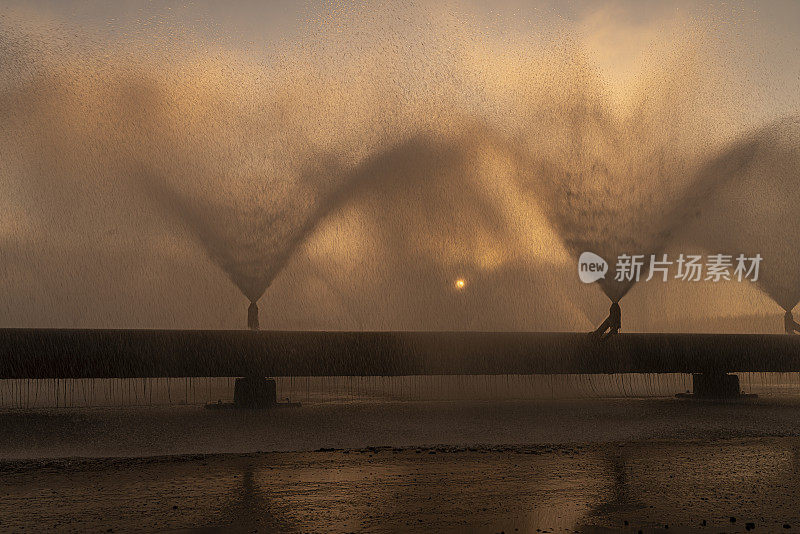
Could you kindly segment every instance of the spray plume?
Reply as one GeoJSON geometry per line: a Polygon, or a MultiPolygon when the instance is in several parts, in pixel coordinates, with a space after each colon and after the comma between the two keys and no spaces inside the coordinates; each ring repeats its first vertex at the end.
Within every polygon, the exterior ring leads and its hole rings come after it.
{"type": "MultiPolygon", "coordinates": [[[[684,43],[655,75],[641,77],[628,92],[629,105],[617,103],[579,44],[559,37],[548,43],[532,38],[488,35],[456,15],[419,8],[403,18],[387,7],[359,21],[345,16],[345,32],[326,24],[309,33],[300,45],[281,48],[266,59],[213,46],[180,48],[172,38],[144,32],[137,40],[114,46],[89,40],[64,41],[58,28],[40,34],[11,30],[12,20],[1,21],[0,62],[4,67],[0,105],[8,127],[6,150],[33,162],[26,172],[69,187],[77,182],[138,190],[185,227],[249,300],[256,302],[293,255],[327,216],[337,211],[361,190],[415,182],[401,172],[411,159],[434,160],[458,170],[478,151],[504,152],[503,165],[514,167],[511,174],[535,197],[573,257],[589,249],[610,260],[623,253],[648,255],[661,252],[687,217],[727,175],[750,176],[742,170],[750,161],[728,167],[731,156],[718,154],[735,133],[727,128],[725,96],[708,89],[724,85],[710,71],[697,40],[679,36],[673,41],[684,43]]],[[[787,165],[796,160],[797,146],[775,144],[783,129],[760,135],[757,164],[771,175],[774,151],[779,149],[787,165]]],[[[791,301],[800,281],[779,276],[785,288],[765,277],[764,288],[785,307],[791,301]]],[[[618,301],[633,284],[606,279],[600,285],[611,300],[618,301]]],[[[495,168],[480,168],[478,177],[491,189],[495,168]]],[[[409,169],[424,179],[430,172],[417,166],[409,169]]],[[[786,222],[763,221],[766,230],[786,222]]],[[[741,178],[743,190],[757,187],[741,178]]]]}

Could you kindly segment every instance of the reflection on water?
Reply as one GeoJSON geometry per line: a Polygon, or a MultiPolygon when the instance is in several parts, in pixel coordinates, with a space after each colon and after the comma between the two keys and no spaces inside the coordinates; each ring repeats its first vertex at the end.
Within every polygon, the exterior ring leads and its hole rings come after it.
{"type": "MultiPolygon", "coordinates": [[[[241,475],[233,475],[241,481],[233,487],[227,499],[222,498],[216,518],[210,518],[205,522],[211,525],[241,526],[246,525],[257,525],[271,530],[290,531],[297,531],[292,525],[286,521],[285,514],[274,510],[272,495],[256,482],[256,466],[252,463],[246,463],[241,470],[241,475]]],[[[262,472],[269,471],[269,468],[262,468],[262,472]]],[[[267,480],[265,486],[270,488],[267,480]]]]}
{"type": "Polygon", "coordinates": [[[715,441],[696,443],[635,444],[624,447],[610,458],[608,471],[614,480],[605,502],[594,510],[590,523],[609,525],[629,523],[650,526],[672,525],[691,530],[714,525],[728,532],[746,530],[747,523],[753,523],[768,531],[778,530],[785,524],[797,524],[798,497],[796,487],[798,476],[798,440],[765,439],[737,442],[715,441]]]}
{"type": "Polygon", "coordinates": [[[628,525],[630,531],[658,529],[667,525],[679,531],[701,529],[702,520],[711,528],[743,532],[750,521],[768,532],[787,524],[800,525],[800,497],[797,492],[799,439],[795,438],[767,438],[763,440],[616,444],[592,446],[449,449],[402,449],[380,448],[331,452],[189,457],[143,460],[103,460],[46,465],[27,463],[3,464],[8,496],[0,502],[4,528],[14,529],[59,526],[61,530],[134,529],[181,529],[206,525],[210,530],[309,531],[485,531],[590,531],[597,527],[616,529],[628,525]]]}
{"type": "Polygon", "coordinates": [[[625,517],[632,517],[636,511],[646,506],[639,500],[628,482],[629,475],[628,470],[628,455],[624,446],[616,449],[612,448],[608,451],[605,460],[607,464],[607,468],[604,473],[604,478],[608,479],[608,484],[604,489],[603,497],[600,501],[592,510],[590,516],[597,518],[604,518],[609,516],[614,518],[625,517]]]}

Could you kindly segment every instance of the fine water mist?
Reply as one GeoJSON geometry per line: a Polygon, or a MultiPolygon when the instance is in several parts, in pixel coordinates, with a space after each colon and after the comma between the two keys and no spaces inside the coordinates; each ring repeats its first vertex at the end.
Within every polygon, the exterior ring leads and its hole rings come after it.
{"type": "Polygon", "coordinates": [[[800,230],[800,117],[785,118],[746,134],[726,148],[722,154],[708,162],[703,174],[706,185],[702,199],[695,201],[696,212],[693,221],[687,229],[691,235],[688,239],[714,253],[755,257],[758,253],[762,257],[757,284],[784,310],[790,311],[800,300],[800,249],[796,243],[800,230]]]}
{"type": "MultiPolygon", "coordinates": [[[[710,21],[693,21],[661,36],[661,49],[633,80],[612,91],[603,72],[570,30],[532,35],[512,32],[499,36],[464,16],[415,5],[406,16],[390,6],[364,17],[338,12],[321,26],[304,25],[295,40],[262,54],[217,43],[186,28],[159,30],[143,26],[129,39],[109,42],[93,34],[65,33],[63,27],[15,28],[13,17],[1,19],[0,64],[4,65],[0,103],[8,127],[2,136],[4,164],[29,181],[26,193],[41,199],[42,218],[55,230],[67,206],[75,206],[87,223],[73,231],[88,242],[110,221],[135,234],[166,230],[191,237],[249,299],[255,302],[329,217],[343,223],[355,208],[371,213],[379,223],[386,261],[414,261],[407,269],[431,265],[414,284],[448,287],[465,272],[482,281],[530,264],[540,284],[569,287],[574,281],[563,279],[580,253],[589,249],[612,263],[619,254],[657,254],[699,225],[710,228],[706,242],[746,248],[775,235],[773,261],[765,259],[762,287],[787,310],[796,303],[800,280],[791,276],[792,254],[783,244],[790,230],[791,209],[769,211],[759,177],[768,176],[786,190],[769,189],[789,204],[797,162],[796,121],[786,120],[752,134],[751,118],[738,116],[736,84],[706,50],[702,36],[715,29],[710,21]],[[741,238],[718,235],[724,213],[743,213],[741,238]],[[436,201],[389,205],[404,198],[404,191],[436,201]],[[517,208],[529,200],[539,211],[517,208]],[[766,272],[770,261],[782,267],[766,272]]],[[[623,297],[634,283],[613,280],[613,269],[599,285],[613,302],[623,297]]],[[[536,297],[582,300],[578,293],[553,289],[536,297]]],[[[540,325],[576,312],[571,302],[554,318],[542,310],[540,325]]],[[[375,273],[361,273],[363,287],[379,286],[368,279],[375,273]]],[[[346,236],[335,246],[346,250],[352,243],[346,236]]],[[[335,279],[334,267],[321,277],[335,279]]]]}
{"type": "Polygon", "coordinates": [[[611,264],[610,273],[598,283],[610,299],[617,303],[630,289],[635,281],[614,280],[614,265],[619,255],[643,255],[649,261],[650,255],[664,252],[676,229],[684,225],[689,193],[715,178],[699,173],[706,160],[728,133],[706,125],[719,121],[729,110],[719,102],[712,106],[713,98],[727,98],[708,86],[702,70],[707,67],[688,44],[687,49],[677,49],[674,57],[665,58],[658,75],[641,77],[633,91],[632,103],[624,107],[615,102],[592,66],[578,63],[572,87],[558,101],[547,95],[547,103],[532,107],[529,128],[521,137],[528,154],[526,179],[529,187],[538,194],[544,211],[548,214],[575,260],[584,250],[597,253],[611,264]]]}

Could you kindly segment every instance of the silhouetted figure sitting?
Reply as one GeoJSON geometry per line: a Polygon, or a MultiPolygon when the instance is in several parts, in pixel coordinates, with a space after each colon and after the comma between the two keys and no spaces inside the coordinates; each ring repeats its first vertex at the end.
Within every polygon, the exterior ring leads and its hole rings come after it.
{"type": "Polygon", "coordinates": [[[791,334],[800,333],[800,325],[793,318],[791,311],[786,311],[784,318],[785,334],[791,334]]]}
{"type": "Polygon", "coordinates": [[[601,340],[605,340],[613,335],[618,333],[621,328],[621,310],[619,305],[617,302],[613,302],[610,307],[609,311],[609,315],[601,325],[593,333],[601,340]]]}
{"type": "Polygon", "coordinates": [[[248,328],[251,330],[259,330],[258,308],[255,302],[251,302],[251,303],[248,309],[248,328]]]}

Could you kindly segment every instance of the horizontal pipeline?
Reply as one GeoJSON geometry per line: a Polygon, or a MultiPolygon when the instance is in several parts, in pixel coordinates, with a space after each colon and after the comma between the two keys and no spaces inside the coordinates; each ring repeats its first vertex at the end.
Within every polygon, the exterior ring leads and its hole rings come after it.
{"type": "Polygon", "coordinates": [[[183,377],[214,376],[372,376],[546,374],[743,372],[779,372],[800,371],[800,338],[784,335],[738,334],[620,334],[602,343],[587,333],[509,332],[380,332],[105,330],[0,329],[0,379],[183,377]]]}

